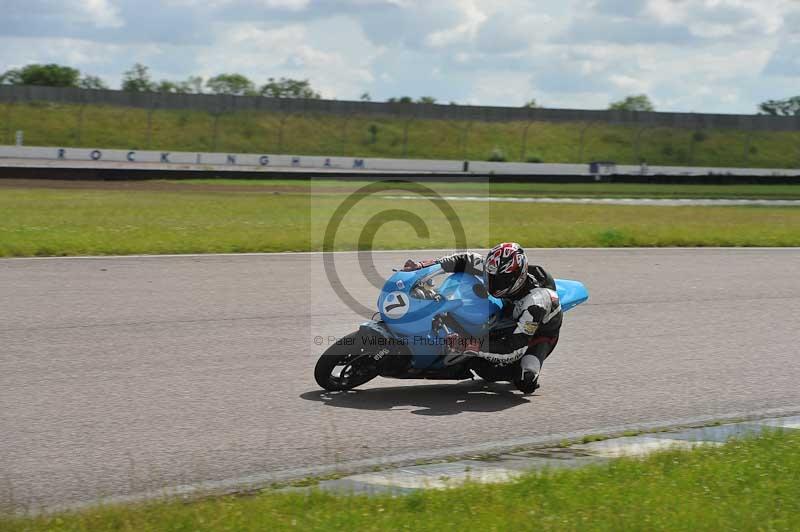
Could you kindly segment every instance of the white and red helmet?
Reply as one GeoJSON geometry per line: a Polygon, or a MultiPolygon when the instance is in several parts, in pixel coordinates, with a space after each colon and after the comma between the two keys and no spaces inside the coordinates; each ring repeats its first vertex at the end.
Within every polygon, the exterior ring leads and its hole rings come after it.
{"type": "Polygon", "coordinates": [[[523,248],[518,243],[502,243],[493,248],[487,255],[484,266],[484,279],[488,292],[496,298],[507,297],[514,294],[524,286],[528,273],[528,261],[523,248]]]}

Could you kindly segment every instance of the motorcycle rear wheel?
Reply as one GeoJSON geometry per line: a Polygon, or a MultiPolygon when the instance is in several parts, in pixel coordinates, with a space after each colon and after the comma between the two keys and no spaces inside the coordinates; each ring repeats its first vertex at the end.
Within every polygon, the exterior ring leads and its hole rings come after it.
{"type": "Polygon", "coordinates": [[[353,333],[343,338],[323,353],[317,362],[314,373],[315,379],[319,386],[328,391],[344,391],[353,389],[366,383],[378,376],[379,372],[378,364],[374,357],[378,350],[373,346],[371,347],[360,341],[361,335],[357,333],[353,333]]]}

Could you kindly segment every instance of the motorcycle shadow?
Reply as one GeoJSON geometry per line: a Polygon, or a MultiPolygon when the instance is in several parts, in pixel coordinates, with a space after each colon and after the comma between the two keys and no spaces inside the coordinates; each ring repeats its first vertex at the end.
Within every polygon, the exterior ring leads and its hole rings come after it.
{"type": "Polygon", "coordinates": [[[322,402],[328,406],[367,410],[409,410],[412,414],[434,416],[454,415],[464,412],[496,412],[505,410],[531,402],[517,392],[513,385],[506,383],[495,383],[476,380],[457,383],[450,383],[359,389],[343,392],[311,391],[300,395],[301,399],[322,402]]]}

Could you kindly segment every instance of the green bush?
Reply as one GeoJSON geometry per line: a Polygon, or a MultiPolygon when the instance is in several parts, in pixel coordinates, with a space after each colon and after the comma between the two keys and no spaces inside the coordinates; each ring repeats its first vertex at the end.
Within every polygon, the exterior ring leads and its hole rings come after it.
{"type": "Polygon", "coordinates": [[[495,147],[492,151],[487,161],[494,162],[506,162],[507,159],[503,150],[499,148],[495,147]]]}
{"type": "Polygon", "coordinates": [[[369,144],[374,144],[377,142],[379,129],[378,125],[374,124],[370,124],[368,128],[369,138],[369,144]]]}

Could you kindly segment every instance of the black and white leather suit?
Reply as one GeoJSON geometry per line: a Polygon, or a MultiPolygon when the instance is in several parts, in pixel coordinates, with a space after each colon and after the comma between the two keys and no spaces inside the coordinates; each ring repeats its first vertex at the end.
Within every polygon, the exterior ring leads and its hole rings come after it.
{"type": "MultiPolygon", "coordinates": [[[[472,351],[478,356],[497,366],[508,366],[518,362],[524,355],[533,354],[538,360],[540,366],[553,350],[558,340],[563,314],[553,277],[540,266],[528,266],[528,278],[524,286],[514,294],[504,299],[504,318],[495,330],[489,335],[488,342],[482,342],[480,351],[472,351]]],[[[437,260],[445,272],[463,272],[483,277],[484,258],[479,254],[466,252],[443,257],[437,260]]]]}

